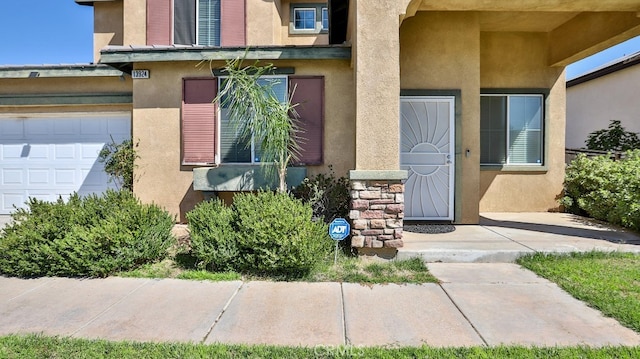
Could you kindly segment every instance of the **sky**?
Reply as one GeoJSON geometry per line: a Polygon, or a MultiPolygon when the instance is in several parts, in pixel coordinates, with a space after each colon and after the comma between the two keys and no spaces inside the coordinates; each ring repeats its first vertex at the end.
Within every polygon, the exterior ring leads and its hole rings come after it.
{"type": "MultiPolygon", "coordinates": [[[[76,4],[74,0],[2,0],[2,11],[0,11],[0,65],[55,64],[88,63],[93,61],[93,8],[89,6],[81,6],[76,4]]],[[[626,55],[640,52],[640,36],[573,64],[567,68],[567,79],[571,79],[626,55]]]]}

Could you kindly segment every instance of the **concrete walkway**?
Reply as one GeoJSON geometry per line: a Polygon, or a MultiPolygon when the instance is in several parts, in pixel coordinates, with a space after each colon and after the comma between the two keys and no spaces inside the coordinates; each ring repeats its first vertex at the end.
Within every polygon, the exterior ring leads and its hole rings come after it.
{"type": "Polygon", "coordinates": [[[364,286],[359,284],[278,282],[204,282],[167,279],[160,280],[119,278],[91,279],[44,278],[28,280],[0,277],[0,334],[28,333],[114,340],[265,344],[315,346],[353,345],[358,346],[488,346],[516,344],[541,346],[608,345],[640,345],[640,335],[568,295],[554,284],[508,261],[524,253],[582,251],[596,249],[640,252],[640,238],[628,232],[613,230],[576,217],[562,214],[485,214],[481,226],[457,226],[456,232],[439,235],[422,235],[406,233],[407,245],[398,256],[419,255],[428,260],[429,270],[441,280],[441,284],[364,286]],[[498,263],[443,263],[476,261],[498,263]]]}
{"type": "Polygon", "coordinates": [[[610,226],[591,219],[564,213],[482,213],[479,225],[456,225],[456,231],[442,234],[422,234],[407,232],[403,234],[405,245],[398,251],[398,258],[403,259],[420,256],[427,262],[478,263],[514,262],[520,256],[536,252],[549,253],[586,252],[594,250],[601,251],[619,251],[640,253],[640,235],[610,226]]]}

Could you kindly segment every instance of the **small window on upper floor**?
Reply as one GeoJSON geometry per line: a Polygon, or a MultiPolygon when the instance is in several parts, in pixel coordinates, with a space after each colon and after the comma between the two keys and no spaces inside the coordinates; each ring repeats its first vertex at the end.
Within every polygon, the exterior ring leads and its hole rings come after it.
{"type": "Polygon", "coordinates": [[[289,34],[312,34],[327,33],[329,26],[329,14],[326,4],[304,3],[290,4],[291,8],[289,26],[289,34]]]}
{"type": "Polygon", "coordinates": [[[328,31],[329,27],[329,21],[328,8],[326,7],[322,7],[321,11],[322,31],[328,31]]]}

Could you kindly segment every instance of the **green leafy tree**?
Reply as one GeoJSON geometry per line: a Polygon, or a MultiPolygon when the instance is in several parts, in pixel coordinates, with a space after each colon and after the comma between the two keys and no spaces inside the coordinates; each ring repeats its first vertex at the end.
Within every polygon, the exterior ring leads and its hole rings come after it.
{"type": "Polygon", "coordinates": [[[278,172],[280,192],[287,192],[286,178],[287,168],[290,161],[298,159],[300,149],[298,142],[300,132],[297,122],[296,104],[291,104],[291,98],[287,98],[283,103],[279,100],[272,88],[276,84],[272,82],[258,81],[262,76],[270,74],[274,68],[272,64],[261,66],[256,63],[245,66],[242,59],[228,60],[223,70],[227,77],[222,83],[220,91],[214,101],[218,101],[222,107],[228,109],[228,115],[231,122],[237,128],[241,139],[247,146],[251,146],[251,138],[261,151],[262,162],[268,172],[274,163],[278,172]]]}
{"type": "Polygon", "coordinates": [[[115,182],[118,189],[125,189],[129,191],[133,191],[135,160],[139,157],[136,152],[134,144],[131,140],[125,140],[120,143],[116,143],[111,137],[111,143],[106,144],[99,154],[98,161],[104,163],[105,171],[110,177],[109,182],[115,182]]]}
{"type": "Polygon", "coordinates": [[[617,120],[612,120],[607,129],[603,129],[590,133],[586,142],[587,148],[591,150],[612,151],[626,151],[636,149],[640,149],[640,138],[637,133],[626,131],[624,127],[622,127],[621,122],[617,120]]]}

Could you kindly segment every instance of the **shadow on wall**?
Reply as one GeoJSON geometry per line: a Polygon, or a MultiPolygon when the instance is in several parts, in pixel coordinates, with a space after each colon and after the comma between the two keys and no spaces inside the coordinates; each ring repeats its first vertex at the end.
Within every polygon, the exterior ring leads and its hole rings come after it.
{"type": "Polygon", "coordinates": [[[179,205],[179,223],[187,223],[186,214],[193,209],[196,205],[204,200],[204,197],[201,191],[197,191],[193,190],[193,185],[191,183],[184,193],[185,193],[182,198],[179,205]]]}

